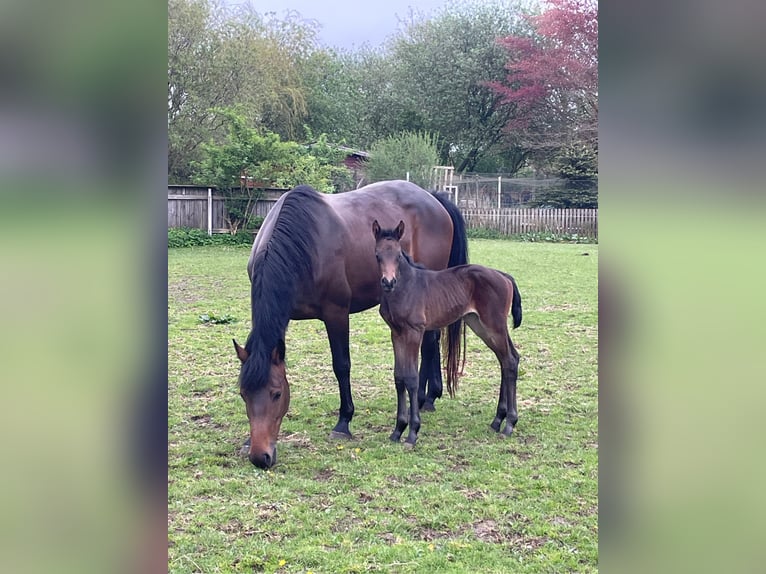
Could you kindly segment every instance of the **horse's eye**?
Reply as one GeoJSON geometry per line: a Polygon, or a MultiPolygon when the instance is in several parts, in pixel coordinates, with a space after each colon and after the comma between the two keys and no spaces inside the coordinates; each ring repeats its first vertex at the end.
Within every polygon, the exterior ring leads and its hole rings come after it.
{"type": "Polygon", "coordinates": [[[274,394],[272,398],[273,398],[273,401],[277,401],[281,398],[282,394],[281,392],[278,392],[274,394]]]}

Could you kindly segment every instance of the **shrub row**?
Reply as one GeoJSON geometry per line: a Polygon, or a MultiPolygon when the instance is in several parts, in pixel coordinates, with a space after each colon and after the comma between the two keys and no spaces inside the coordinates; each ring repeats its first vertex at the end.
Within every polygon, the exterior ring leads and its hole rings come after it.
{"type": "Polygon", "coordinates": [[[206,231],[195,228],[168,228],[168,247],[172,248],[211,245],[248,245],[252,244],[254,237],[252,232],[248,231],[241,231],[234,235],[228,233],[208,235],[206,231]]]}
{"type": "Polygon", "coordinates": [[[599,239],[574,234],[547,232],[534,232],[510,235],[506,235],[497,230],[488,228],[472,228],[467,230],[467,235],[469,238],[486,239],[495,239],[510,240],[524,242],[536,242],[597,244],[599,239]]]}

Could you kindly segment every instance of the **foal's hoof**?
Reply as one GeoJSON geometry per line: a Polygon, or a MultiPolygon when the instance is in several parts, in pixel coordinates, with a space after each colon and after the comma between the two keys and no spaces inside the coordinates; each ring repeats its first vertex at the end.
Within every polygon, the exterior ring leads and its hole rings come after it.
{"type": "Polygon", "coordinates": [[[506,438],[510,438],[512,434],[514,429],[513,425],[506,424],[505,428],[503,430],[500,434],[500,436],[506,438]]]}
{"type": "Polygon", "coordinates": [[[332,440],[350,440],[354,438],[350,432],[344,433],[339,431],[333,430],[328,437],[332,440]]]}
{"type": "Polygon", "coordinates": [[[436,410],[435,407],[434,403],[431,401],[425,401],[421,407],[420,408],[421,411],[428,411],[432,412],[436,410]]]}
{"type": "Polygon", "coordinates": [[[404,445],[403,443],[403,448],[406,450],[413,450],[415,446],[415,443],[410,443],[412,442],[405,441],[404,445]]]}
{"type": "Polygon", "coordinates": [[[490,423],[490,428],[496,433],[500,431],[500,428],[502,421],[501,419],[495,418],[491,424],[490,423]]]}

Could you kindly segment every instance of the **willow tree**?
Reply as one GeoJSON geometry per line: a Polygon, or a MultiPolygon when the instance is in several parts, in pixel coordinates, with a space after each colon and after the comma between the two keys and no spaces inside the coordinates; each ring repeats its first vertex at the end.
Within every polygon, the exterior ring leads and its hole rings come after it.
{"type": "Polygon", "coordinates": [[[200,159],[200,145],[204,142],[225,137],[224,119],[214,110],[234,106],[251,122],[289,139],[300,131],[307,110],[300,72],[300,64],[316,46],[316,32],[314,26],[301,20],[297,14],[290,14],[282,20],[272,15],[260,15],[247,5],[232,8],[209,0],[168,0],[168,167],[170,181],[185,182],[190,178],[192,162],[200,159]]]}

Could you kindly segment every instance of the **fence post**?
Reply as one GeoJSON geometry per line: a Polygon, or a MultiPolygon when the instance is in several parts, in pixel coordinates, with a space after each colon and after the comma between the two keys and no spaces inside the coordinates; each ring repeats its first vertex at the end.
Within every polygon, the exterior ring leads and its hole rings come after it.
{"type": "Polygon", "coordinates": [[[207,219],[207,227],[208,235],[212,237],[212,189],[208,187],[208,199],[207,204],[208,202],[207,219]]]}
{"type": "Polygon", "coordinates": [[[406,181],[410,182],[410,173],[408,170],[406,173],[406,181]]]}
{"type": "Polygon", "coordinates": [[[502,187],[501,186],[501,182],[502,176],[498,176],[497,193],[498,191],[498,201],[497,205],[498,209],[501,209],[501,191],[502,187]]]}

